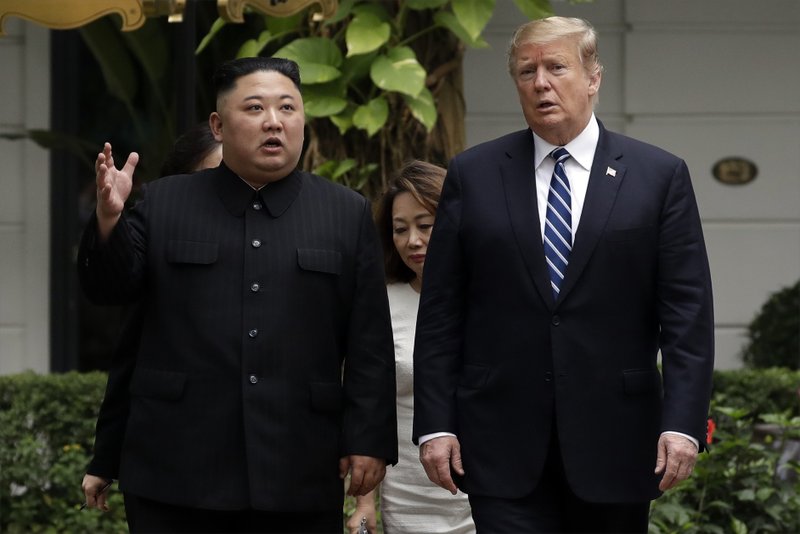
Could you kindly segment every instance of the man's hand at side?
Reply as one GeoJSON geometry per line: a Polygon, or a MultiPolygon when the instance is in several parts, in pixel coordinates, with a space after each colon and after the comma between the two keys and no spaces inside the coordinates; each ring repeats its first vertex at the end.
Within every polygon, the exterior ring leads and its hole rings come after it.
{"type": "Polygon", "coordinates": [[[104,478],[89,474],[85,474],[82,483],[82,489],[84,493],[86,506],[88,508],[96,508],[103,511],[109,510],[107,503],[108,489],[110,481],[104,478]]]}
{"type": "Polygon", "coordinates": [[[352,455],[341,458],[339,464],[340,472],[340,476],[343,480],[350,471],[351,478],[349,488],[346,494],[354,496],[364,495],[373,490],[381,482],[385,475],[386,469],[386,460],[367,456],[357,455],[352,455]]]}
{"type": "Polygon", "coordinates": [[[686,437],[674,434],[665,433],[660,436],[658,443],[658,449],[657,462],[655,470],[656,474],[664,473],[659,488],[662,492],[672,488],[690,476],[694,468],[698,454],[697,447],[686,437]]]}
{"type": "Polygon", "coordinates": [[[420,446],[420,460],[428,477],[431,481],[455,495],[458,490],[456,485],[451,476],[451,468],[459,475],[464,475],[459,442],[455,436],[441,436],[425,442],[420,446]]]}

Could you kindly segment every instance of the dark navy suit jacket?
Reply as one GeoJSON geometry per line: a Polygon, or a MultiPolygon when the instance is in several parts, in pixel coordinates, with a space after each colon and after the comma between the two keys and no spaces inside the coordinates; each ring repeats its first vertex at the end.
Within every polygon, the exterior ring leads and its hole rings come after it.
{"type": "Polygon", "coordinates": [[[605,130],[602,125],[581,217],[559,299],[554,302],[545,261],[538,214],[534,173],[534,146],[531,130],[519,131],[465,151],[451,161],[426,259],[415,349],[415,400],[414,439],[433,432],[450,431],[459,437],[466,475],[460,483],[466,493],[511,498],[526,496],[536,487],[553,431],[557,428],[568,481],[575,494],[589,502],[638,502],[657,497],[659,477],[654,475],[659,434],[664,430],[680,431],[704,442],[713,360],[713,323],[711,281],[701,225],[687,167],[682,160],[658,148],[605,130]],[[663,356],[663,380],[657,364],[659,348],[663,356]]]}

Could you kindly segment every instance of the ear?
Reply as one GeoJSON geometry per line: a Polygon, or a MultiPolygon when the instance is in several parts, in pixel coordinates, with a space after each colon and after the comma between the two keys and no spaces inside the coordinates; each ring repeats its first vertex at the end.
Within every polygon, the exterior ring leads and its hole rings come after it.
{"type": "Polygon", "coordinates": [[[593,97],[598,93],[601,84],[602,76],[602,72],[598,70],[598,72],[589,76],[589,95],[593,97]]]}
{"type": "Polygon", "coordinates": [[[209,119],[209,126],[214,138],[218,142],[222,142],[223,138],[222,133],[222,119],[218,112],[215,111],[210,114],[209,119]]]}

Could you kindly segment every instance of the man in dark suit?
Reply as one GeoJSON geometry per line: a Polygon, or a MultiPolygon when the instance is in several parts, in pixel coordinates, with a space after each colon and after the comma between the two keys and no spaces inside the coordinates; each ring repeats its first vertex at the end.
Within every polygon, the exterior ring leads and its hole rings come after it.
{"type": "Polygon", "coordinates": [[[214,76],[218,110],[209,117],[212,130],[223,146],[223,162],[215,169],[164,178],[146,185],[143,198],[132,210],[123,210],[137,158],[133,153],[122,170],[115,169],[109,146],[99,155],[96,216],[86,228],[79,255],[81,282],[88,296],[100,304],[142,300],[144,323],[130,388],[130,406],[120,466],[120,483],[132,532],[342,532],[343,477],[350,472],[350,494],[366,494],[383,478],[386,462],[397,462],[393,345],[380,251],[367,200],[352,191],[297,169],[303,141],[304,115],[297,64],[284,59],[248,58],[224,63],[214,76]]]}
{"type": "Polygon", "coordinates": [[[602,76],[594,30],[584,20],[553,17],[525,24],[516,31],[509,49],[509,66],[529,128],[477,146],[458,155],[450,164],[426,261],[415,347],[415,414],[413,438],[421,443],[420,458],[431,480],[452,492],[458,486],[469,494],[478,532],[647,532],[649,501],[690,475],[704,439],[713,363],[713,324],[711,282],[699,215],[685,162],[653,146],[607,131],[592,113],[602,76]],[[656,363],[661,350],[663,379],[656,363]]]}

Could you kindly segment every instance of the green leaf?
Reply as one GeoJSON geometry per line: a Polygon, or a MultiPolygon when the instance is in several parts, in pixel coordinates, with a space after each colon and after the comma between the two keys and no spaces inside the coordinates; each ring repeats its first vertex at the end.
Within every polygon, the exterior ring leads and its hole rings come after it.
{"type": "Polygon", "coordinates": [[[312,118],[325,117],[338,114],[344,110],[347,104],[346,86],[341,78],[324,84],[302,85],[302,92],[305,112],[307,116],[312,118]]]}
{"type": "Polygon", "coordinates": [[[338,7],[334,15],[323,23],[324,26],[326,26],[337,23],[345,19],[350,15],[356,0],[341,0],[338,5],[338,7]]]}
{"type": "Polygon", "coordinates": [[[755,501],[755,491],[751,489],[744,489],[739,491],[735,494],[740,501],[755,501]]]}
{"type": "Polygon", "coordinates": [[[340,161],[333,172],[332,177],[335,180],[339,178],[351,170],[356,167],[356,160],[351,158],[347,158],[347,159],[340,161]]]}
{"type": "Polygon", "coordinates": [[[279,17],[267,15],[263,17],[265,26],[268,31],[274,35],[289,32],[295,32],[302,25],[306,14],[303,10],[293,15],[285,17],[279,17]]]}
{"type": "Polygon", "coordinates": [[[480,36],[476,38],[472,38],[468,32],[453,14],[445,11],[439,11],[434,14],[434,20],[437,25],[447,28],[463,42],[473,48],[486,48],[490,45],[480,36]]]}
{"type": "Polygon", "coordinates": [[[149,19],[145,25],[135,31],[121,33],[131,51],[141,65],[151,83],[156,87],[158,82],[166,76],[170,45],[166,37],[166,33],[160,29],[156,21],[149,19]]]}
{"type": "Polygon", "coordinates": [[[303,97],[305,113],[309,117],[326,117],[338,114],[346,108],[347,104],[346,98],[338,84],[334,83],[303,86],[303,97]]]}
{"type": "Polygon", "coordinates": [[[371,137],[381,129],[388,118],[389,112],[389,107],[387,101],[382,97],[377,97],[366,104],[357,108],[353,116],[353,124],[360,129],[366,130],[369,137],[371,137]]]}
{"type": "Polygon", "coordinates": [[[328,117],[331,121],[338,129],[341,135],[344,135],[353,125],[353,116],[355,108],[348,105],[340,114],[328,117]]]}
{"type": "Polygon", "coordinates": [[[388,51],[386,55],[378,56],[372,64],[370,75],[373,82],[377,86],[387,91],[393,91],[415,97],[423,90],[427,73],[417,60],[414,51],[408,47],[396,47],[388,51]]]}
{"type": "Polygon", "coordinates": [[[406,0],[405,4],[409,9],[416,10],[433,9],[441,7],[447,4],[448,0],[406,0]]]}
{"type": "Polygon", "coordinates": [[[392,18],[380,2],[377,2],[373,0],[366,0],[365,2],[357,4],[353,9],[354,16],[359,16],[367,14],[374,16],[384,22],[389,22],[392,18]]]}
{"type": "Polygon", "coordinates": [[[266,46],[274,37],[269,31],[266,30],[261,32],[257,39],[250,39],[244,42],[237,53],[236,58],[249,57],[257,57],[266,46]]]}
{"type": "Polygon", "coordinates": [[[480,37],[481,33],[492,16],[495,6],[495,0],[452,0],[452,7],[454,15],[473,41],[480,37]]]}
{"type": "Polygon", "coordinates": [[[341,68],[342,76],[341,78],[345,84],[356,83],[368,77],[370,72],[371,66],[378,54],[376,51],[372,53],[359,55],[345,58],[341,68]]]}
{"type": "Polygon", "coordinates": [[[764,487],[756,490],[756,497],[758,501],[763,502],[767,500],[775,493],[775,489],[768,487],[764,487]]]}
{"type": "Polygon", "coordinates": [[[734,534],[748,534],[748,527],[744,522],[740,520],[735,517],[731,517],[731,529],[734,534]]]}
{"type": "Polygon", "coordinates": [[[221,18],[217,18],[209,31],[203,38],[198,46],[195,51],[195,55],[199,55],[208,45],[217,33],[226,25],[226,21],[221,18]]]}
{"type": "Polygon", "coordinates": [[[274,53],[272,57],[280,57],[290,59],[298,63],[303,84],[325,83],[338,78],[341,74],[338,68],[342,63],[343,58],[339,49],[332,40],[319,37],[309,37],[295,40],[274,53]]]}
{"type": "Polygon", "coordinates": [[[386,22],[382,22],[376,15],[369,13],[364,13],[356,15],[347,27],[346,33],[347,57],[368,53],[378,49],[388,41],[391,33],[391,26],[386,22]]]}
{"type": "Polygon", "coordinates": [[[549,0],[514,0],[514,2],[522,13],[528,18],[532,20],[539,19],[550,16],[554,14],[552,7],[549,0]]]}
{"type": "Polygon", "coordinates": [[[172,72],[168,67],[170,44],[159,22],[151,19],[139,30],[132,32],[121,32],[122,36],[126,45],[141,66],[149,83],[149,87],[145,89],[156,103],[157,109],[160,114],[157,119],[161,125],[161,128],[171,140],[175,136],[173,114],[168,107],[162,89],[165,81],[170,81],[172,72]]]}
{"type": "Polygon", "coordinates": [[[436,123],[438,115],[432,93],[426,88],[423,89],[418,96],[414,97],[407,95],[403,95],[404,101],[409,108],[413,116],[425,127],[428,132],[432,130],[436,123]]]}
{"type": "Polygon", "coordinates": [[[91,24],[81,27],[79,31],[83,39],[98,63],[110,93],[129,105],[137,93],[138,81],[129,52],[123,43],[122,37],[104,20],[100,20],[91,24]]]}

